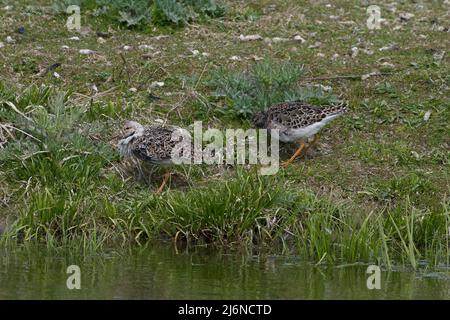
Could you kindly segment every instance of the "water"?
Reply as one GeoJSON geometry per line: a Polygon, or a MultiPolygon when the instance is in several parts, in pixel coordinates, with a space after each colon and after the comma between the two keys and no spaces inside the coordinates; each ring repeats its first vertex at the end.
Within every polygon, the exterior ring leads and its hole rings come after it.
{"type": "Polygon", "coordinates": [[[39,247],[0,249],[0,299],[450,299],[450,271],[414,272],[403,270],[381,272],[381,290],[367,290],[367,265],[317,266],[294,257],[270,256],[253,256],[246,254],[226,254],[204,249],[178,252],[171,246],[154,244],[146,248],[117,249],[99,253],[82,254],[68,250],[55,252],[39,247]],[[66,273],[67,266],[77,264],[81,270],[81,290],[67,290],[66,281],[70,275],[66,273]]]}

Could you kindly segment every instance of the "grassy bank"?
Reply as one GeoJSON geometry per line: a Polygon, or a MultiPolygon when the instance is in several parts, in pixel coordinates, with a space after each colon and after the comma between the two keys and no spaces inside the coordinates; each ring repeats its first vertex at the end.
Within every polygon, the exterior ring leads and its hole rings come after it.
{"type": "Polygon", "coordinates": [[[64,29],[65,15],[43,11],[42,7],[24,12],[26,4],[18,4],[5,12],[0,39],[11,36],[16,40],[1,47],[0,112],[0,225],[7,226],[0,243],[37,241],[52,246],[79,244],[94,248],[117,243],[143,243],[159,239],[171,240],[181,245],[211,244],[230,247],[243,246],[274,253],[293,254],[321,263],[377,262],[386,265],[401,263],[415,267],[423,263],[435,266],[449,263],[450,116],[447,37],[444,4],[434,3],[421,8],[414,4],[399,4],[394,12],[385,2],[380,3],[385,22],[380,30],[367,30],[365,7],[344,2],[327,6],[323,3],[295,5],[280,0],[275,6],[264,3],[231,3],[223,16],[204,18],[183,26],[144,24],[137,27],[93,15],[94,6],[85,13],[81,34],[64,29]],[[139,179],[136,168],[120,158],[111,139],[125,119],[134,119],[146,124],[158,119],[186,127],[196,120],[220,129],[250,126],[249,115],[279,101],[302,99],[319,105],[336,101],[341,94],[349,101],[351,113],[327,126],[317,149],[274,176],[259,176],[256,168],[197,166],[176,167],[168,190],[159,196],[154,192],[161,179],[162,170],[154,169],[146,180],[139,179]],[[239,35],[261,34],[261,40],[242,41],[239,35]],[[398,19],[400,12],[413,12],[417,16],[407,21],[398,19]],[[88,48],[96,54],[82,55],[79,50],[88,48]],[[360,78],[376,70],[384,74],[360,78]],[[18,26],[25,26],[25,33],[16,33],[18,26]],[[99,41],[99,30],[109,35],[99,41]],[[292,38],[300,34],[305,42],[292,38]]]}

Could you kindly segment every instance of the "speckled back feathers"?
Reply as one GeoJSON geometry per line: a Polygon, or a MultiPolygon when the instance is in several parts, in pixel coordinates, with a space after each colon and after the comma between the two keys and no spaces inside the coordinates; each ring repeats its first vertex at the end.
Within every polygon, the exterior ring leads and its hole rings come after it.
{"type": "Polygon", "coordinates": [[[253,117],[253,122],[258,127],[271,129],[269,128],[283,128],[296,129],[305,128],[313,124],[321,121],[327,117],[343,113],[347,111],[347,105],[343,103],[322,108],[310,105],[303,102],[299,102],[290,102],[280,103],[272,106],[267,111],[253,117]]]}

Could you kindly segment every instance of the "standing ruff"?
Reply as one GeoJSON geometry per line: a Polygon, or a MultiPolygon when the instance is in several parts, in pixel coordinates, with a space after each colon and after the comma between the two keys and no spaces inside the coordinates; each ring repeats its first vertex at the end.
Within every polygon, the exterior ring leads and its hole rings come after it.
{"type": "MultiPolygon", "coordinates": [[[[173,133],[178,130],[182,130],[181,128],[175,127],[149,126],[145,127],[134,121],[126,121],[122,130],[122,138],[118,143],[118,147],[121,154],[126,157],[143,161],[155,165],[170,165],[173,163],[171,157],[172,150],[178,141],[172,140],[173,133]]],[[[164,175],[162,183],[156,193],[161,193],[170,176],[170,172],[168,169],[164,175]]]]}
{"type": "Polygon", "coordinates": [[[318,132],[329,122],[347,111],[347,104],[343,102],[336,105],[332,105],[324,108],[313,106],[299,101],[282,103],[271,106],[267,111],[255,113],[252,118],[252,121],[256,127],[268,129],[278,129],[280,133],[275,137],[282,142],[294,142],[301,141],[301,145],[294,154],[287,162],[283,163],[283,166],[286,166],[293,162],[297,156],[301,153],[303,149],[309,149],[312,145],[316,143],[318,139],[318,132]],[[305,148],[305,141],[314,135],[314,141],[305,148]]]}

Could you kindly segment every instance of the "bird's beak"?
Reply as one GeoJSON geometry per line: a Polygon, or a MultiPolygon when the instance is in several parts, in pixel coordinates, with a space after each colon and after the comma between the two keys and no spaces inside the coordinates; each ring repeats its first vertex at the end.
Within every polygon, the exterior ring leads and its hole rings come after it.
{"type": "Polygon", "coordinates": [[[122,132],[119,132],[119,133],[115,135],[110,138],[110,141],[118,138],[125,139],[133,135],[135,133],[133,132],[132,132],[125,136],[124,137],[122,132]]]}
{"type": "Polygon", "coordinates": [[[114,135],[114,136],[110,138],[110,141],[116,139],[121,135],[119,134],[118,134],[114,135]]]}

